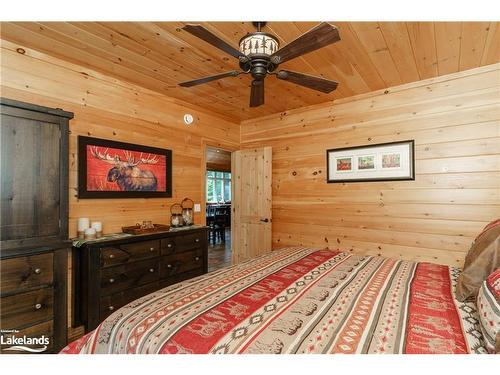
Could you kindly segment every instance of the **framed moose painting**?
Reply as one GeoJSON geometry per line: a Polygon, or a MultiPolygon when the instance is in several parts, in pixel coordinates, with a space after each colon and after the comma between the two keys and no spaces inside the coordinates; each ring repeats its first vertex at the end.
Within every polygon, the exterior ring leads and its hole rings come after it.
{"type": "Polygon", "coordinates": [[[414,144],[413,140],[403,141],[363,146],[333,149],[327,150],[327,169],[328,173],[327,182],[332,183],[379,181],[415,180],[414,144]]]}
{"type": "Polygon", "coordinates": [[[88,137],[78,136],[78,198],[133,198],[172,197],[172,154],[171,150],[88,137]]]}

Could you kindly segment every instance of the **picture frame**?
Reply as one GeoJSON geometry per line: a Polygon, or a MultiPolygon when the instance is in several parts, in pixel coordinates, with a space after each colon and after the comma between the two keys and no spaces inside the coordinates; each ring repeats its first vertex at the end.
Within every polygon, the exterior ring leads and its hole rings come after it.
{"type": "Polygon", "coordinates": [[[78,199],[95,198],[149,198],[172,197],[172,154],[171,150],[84,136],[78,136],[78,199]]]}
{"type": "Polygon", "coordinates": [[[414,140],[401,141],[371,145],[331,149],[326,151],[327,171],[327,183],[333,183],[360,182],[381,181],[392,181],[415,180],[414,140]]]}

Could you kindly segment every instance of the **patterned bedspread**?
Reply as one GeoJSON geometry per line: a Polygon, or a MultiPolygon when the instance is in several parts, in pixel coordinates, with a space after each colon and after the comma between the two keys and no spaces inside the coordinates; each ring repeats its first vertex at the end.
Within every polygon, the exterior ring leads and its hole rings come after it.
{"type": "Polygon", "coordinates": [[[334,251],[303,248],[288,248],[160,290],[135,301],[113,313],[94,331],[67,346],[61,353],[481,353],[485,352],[474,303],[460,303],[453,298],[453,292],[460,269],[438,265],[343,253],[334,251]]]}

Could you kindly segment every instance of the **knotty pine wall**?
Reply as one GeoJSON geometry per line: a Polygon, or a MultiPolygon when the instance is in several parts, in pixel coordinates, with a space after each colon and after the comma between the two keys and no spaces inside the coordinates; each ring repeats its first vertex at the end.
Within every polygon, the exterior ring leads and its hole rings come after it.
{"type": "MultiPolygon", "coordinates": [[[[1,96],[45,106],[61,108],[74,113],[75,117],[70,122],[70,181],[69,236],[76,236],[76,221],[78,217],[89,217],[103,222],[105,232],[120,232],[123,225],[132,225],[143,220],[151,220],[156,223],[168,223],[170,218],[170,205],[174,202],[179,202],[186,196],[197,202],[203,201],[202,186],[205,174],[204,143],[224,147],[234,148],[239,146],[239,124],[188,104],[112,78],[6,41],[2,41],[1,60],[1,96]],[[173,151],[173,198],[135,199],[77,199],[77,135],[83,135],[170,149],[173,151]],[[196,121],[190,127],[183,124],[184,113],[192,113],[196,121]],[[24,54],[18,53],[18,48],[23,48],[24,54]]],[[[202,215],[196,212],[195,222],[201,223],[202,215]]]]}
{"type": "Polygon", "coordinates": [[[427,261],[460,266],[473,239],[490,220],[500,217],[500,63],[485,67],[396,87],[386,90],[246,121],[241,124],[241,147],[273,146],[273,248],[291,245],[302,245],[335,248],[361,253],[427,261]],[[326,149],[381,143],[408,139],[415,139],[416,165],[416,181],[326,184],[326,149]]]}

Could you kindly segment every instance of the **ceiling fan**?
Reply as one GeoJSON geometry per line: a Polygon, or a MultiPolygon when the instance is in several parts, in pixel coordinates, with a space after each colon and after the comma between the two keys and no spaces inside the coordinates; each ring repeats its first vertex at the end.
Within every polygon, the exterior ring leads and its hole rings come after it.
{"type": "Polygon", "coordinates": [[[239,41],[239,50],[235,48],[200,25],[186,25],[182,29],[223,51],[239,59],[240,72],[236,70],[211,76],[180,83],[181,87],[189,87],[228,77],[235,77],[241,74],[250,74],[253,78],[250,96],[250,107],[256,107],[264,104],[264,80],[267,75],[274,75],[279,79],[287,81],[325,93],[330,93],[338,86],[337,82],[323,78],[286,70],[277,70],[280,64],[333,43],[340,40],[338,29],[334,26],[324,22],[315,27],[280,49],[278,39],[274,35],[261,31],[267,22],[252,22],[258,31],[246,35],[239,41]]]}

